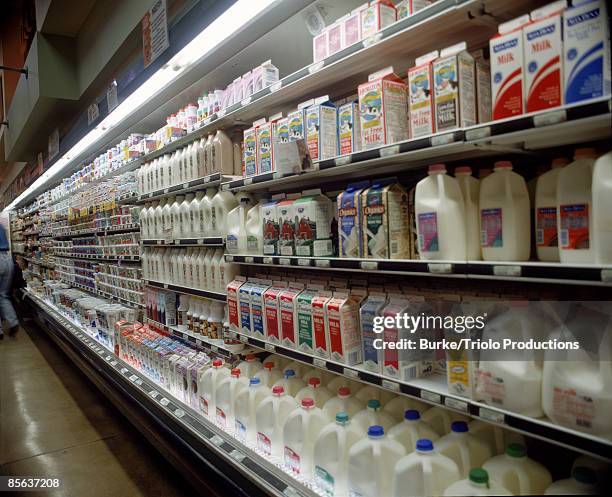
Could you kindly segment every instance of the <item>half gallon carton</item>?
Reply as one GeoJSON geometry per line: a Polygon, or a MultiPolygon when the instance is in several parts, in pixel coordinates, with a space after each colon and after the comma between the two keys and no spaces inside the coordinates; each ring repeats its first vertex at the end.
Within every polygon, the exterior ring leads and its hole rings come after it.
{"type": "Polygon", "coordinates": [[[494,120],[502,119],[519,115],[524,113],[524,103],[525,97],[523,75],[523,42],[522,29],[529,21],[529,15],[525,14],[519,18],[500,24],[498,29],[499,33],[490,40],[491,74],[492,106],[492,116],[494,120]]]}
{"type": "Polygon", "coordinates": [[[375,34],[382,29],[392,24],[396,21],[396,8],[390,0],[372,0],[368,7],[362,10],[361,15],[361,21],[362,37],[366,38],[375,34]]]}
{"type": "Polygon", "coordinates": [[[328,45],[327,50],[327,56],[331,56],[343,49],[344,47],[342,44],[342,26],[339,19],[338,21],[326,28],[327,32],[327,41],[328,45]]]}
{"type": "Polygon", "coordinates": [[[288,288],[281,292],[278,297],[281,321],[281,342],[284,347],[296,348],[297,344],[297,298],[304,288],[304,284],[297,282],[291,282],[288,288]]]}
{"type": "Polygon", "coordinates": [[[383,336],[382,333],[374,331],[374,319],[380,315],[387,302],[386,294],[379,292],[370,292],[367,298],[362,304],[360,310],[360,318],[362,335],[363,359],[364,366],[366,370],[380,374],[382,374],[383,359],[382,350],[375,347],[375,340],[382,340],[383,336]]]}
{"type": "MultiPolygon", "coordinates": [[[[277,253],[284,256],[295,256],[296,222],[296,213],[294,207],[295,200],[299,197],[299,194],[290,194],[287,199],[279,201],[276,207],[276,217],[279,228],[279,237],[277,253]]],[[[265,232],[264,237],[265,240],[265,232]]]]}
{"type": "Polygon", "coordinates": [[[366,150],[408,139],[407,86],[401,78],[394,74],[393,67],[388,67],[369,76],[367,83],[362,84],[358,87],[361,128],[361,147],[366,150]]]}
{"type": "Polygon", "coordinates": [[[332,232],[333,211],[332,202],[328,197],[322,194],[320,189],[302,191],[302,197],[296,200],[293,205],[293,209],[296,219],[295,244],[295,255],[309,257],[321,257],[333,255],[332,232]]]}
{"type": "Polygon", "coordinates": [[[254,281],[249,280],[242,284],[238,290],[238,303],[240,311],[240,332],[250,335],[251,333],[251,311],[250,302],[251,290],[254,284],[254,281]]]}
{"type": "Polygon", "coordinates": [[[338,155],[337,116],[337,110],[333,103],[329,100],[329,96],[325,95],[314,100],[312,105],[308,106],[305,110],[306,138],[308,148],[312,161],[318,161],[333,157],[338,155]]]}
{"type": "Polygon", "coordinates": [[[561,0],[531,12],[531,22],[523,28],[524,62],[524,79],[526,98],[526,112],[533,112],[562,105],[563,62],[562,29],[562,14],[567,5],[567,0],[561,0]]]}
{"type": "Polygon", "coordinates": [[[478,123],[485,123],[491,121],[491,79],[489,62],[484,57],[483,49],[477,51],[473,53],[475,64],[476,100],[477,100],[477,117],[478,123]]]}
{"type": "Polygon", "coordinates": [[[343,47],[347,47],[356,43],[362,39],[361,28],[361,11],[369,5],[366,3],[356,9],[355,9],[345,16],[340,20],[342,28],[343,47]]]}
{"type": "Polygon", "coordinates": [[[611,94],[611,72],[610,33],[608,15],[606,3],[602,0],[578,0],[573,2],[573,7],[567,9],[563,14],[564,38],[565,103],[574,103],[611,94]]]}
{"type": "Polygon", "coordinates": [[[256,140],[257,173],[258,174],[272,171],[272,148],[271,144],[272,130],[272,123],[267,122],[265,118],[261,118],[253,123],[253,127],[255,128],[256,140]]]}
{"type": "Polygon", "coordinates": [[[267,256],[278,255],[278,243],[280,236],[280,227],[278,223],[278,217],[276,213],[277,206],[280,200],[284,199],[284,195],[274,195],[271,201],[264,203],[261,208],[261,214],[263,225],[263,254],[267,256]]]}
{"type": "Polygon", "coordinates": [[[306,289],[299,294],[297,298],[297,317],[296,317],[298,329],[297,338],[297,349],[302,352],[312,354],[315,348],[314,338],[313,317],[313,312],[312,301],[323,289],[323,285],[317,285],[309,284],[306,289]]]}
{"type": "Polygon", "coordinates": [[[278,297],[286,288],[286,282],[274,281],[273,284],[264,291],[263,295],[265,310],[265,323],[266,337],[269,342],[276,343],[280,343],[280,310],[278,297]]]}
{"type": "Polygon", "coordinates": [[[260,279],[255,282],[251,287],[250,294],[250,303],[251,333],[253,337],[260,339],[265,339],[266,335],[265,304],[264,292],[272,285],[272,280],[260,279]]]}
{"type": "Polygon", "coordinates": [[[416,138],[428,135],[433,133],[435,128],[434,123],[434,115],[433,92],[434,85],[432,63],[439,55],[438,51],[436,50],[415,59],[415,67],[408,69],[409,109],[411,138],[416,138]]]}
{"type": "Polygon", "coordinates": [[[312,320],[314,344],[314,352],[318,357],[329,358],[330,354],[328,326],[326,310],[327,303],[332,297],[332,291],[321,291],[316,295],[314,296],[311,302],[312,310],[312,320]]]}
{"type": "Polygon", "coordinates": [[[239,289],[246,281],[246,277],[242,276],[237,276],[234,280],[227,285],[227,296],[228,318],[230,328],[234,331],[240,331],[241,329],[240,311],[239,302],[239,289]]]}
{"type": "Polygon", "coordinates": [[[371,188],[363,191],[362,196],[363,255],[365,258],[388,259],[401,259],[409,257],[410,247],[410,229],[408,215],[408,195],[405,189],[392,178],[376,181],[371,188]]]}
{"type": "Polygon", "coordinates": [[[294,141],[306,138],[305,131],[305,119],[304,114],[305,108],[312,104],[314,102],[310,99],[309,101],[303,102],[298,105],[298,109],[289,113],[287,117],[288,117],[289,121],[289,137],[290,141],[294,141]]]}
{"type": "Polygon", "coordinates": [[[359,322],[359,307],[365,293],[354,289],[351,293],[347,292],[335,292],[332,298],[328,300],[326,304],[327,324],[329,335],[330,356],[332,360],[349,365],[354,365],[362,362],[361,333],[359,322]]]}
{"type": "Polygon", "coordinates": [[[466,43],[463,42],[441,50],[440,57],[433,62],[434,90],[434,99],[436,126],[436,133],[476,124],[475,76],[474,59],[467,51],[466,43]]]}
{"type": "Polygon", "coordinates": [[[328,33],[327,29],[323,29],[322,31],[313,37],[313,62],[315,63],[325,59],[328,55],[328,33]]]}
{"type": "Polygon", "coordinates": [[[347,190],[340,193],[337,198],[337,206],[338,228],[339,239],[338,244],[340,257],[355,258],[359,258],[363,257],[363,249],[362,210],[362,193],[369,185],[369,181],[354,183],[348,185],[347,190]]]}
{"type": "Polygon", "coordinates": [[[244,152],[245,176],[252,176],[257,174],[258,172],[257,144],[256,129],[255,125],[252,127],[244,130],[243,136],[244,142],[244,152]]]}
{"type": "Polygon", "coordinates": [[[276,122],[276,126],[273,127],[273,132],[272,137],[273,143],[286,143],[290,141],[289,121],[289,117],[280,117],[276,122]]]}
{"type": "Polygon", "coordinates": [[[359,110],[358,102],[349,102],[338,107],[338,127],[339,149],[339,155],[344,155],[353,153],[361,150],[361,136],[359,110]]]}

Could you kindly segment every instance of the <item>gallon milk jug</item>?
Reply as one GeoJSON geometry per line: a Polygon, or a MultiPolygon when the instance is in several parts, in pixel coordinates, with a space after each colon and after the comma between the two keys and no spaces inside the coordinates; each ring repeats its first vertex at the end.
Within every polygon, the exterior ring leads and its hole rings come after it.
{"type": "Polygon", "coordinates": [[[365,433],[369,426],[378,425],[382,426],[387,431],[396,424],[396,420],[389,414],[383,411],[382,410],[380,401],[376,399],[370,399],[367,403],[367,407],[354,415],[352,421],[355,426],[359,429],[361,433],[365,433]]]}
{"type": "Polygon", "coordinates": [[[204,137],[197,143],[198,163],[198,177],[200,178],[206,176],[206,163],[205,150],[206,138],[204,137]]]}
{"type": "Polygon", "coordinates": [[[233,148],[231,139],[226,134],[223,130],[218,130],[213,140],[213,148],[214,160],[216,164],[216,170],[220,172],[223,175],[234,175],[234,167],[233,148]]]}
{"type": "Polygon", "coordinates": [[[246,249],[245,253],[250,254],[259,255],[263,254],[263,223],[260,215],[261,209],[261,201],[247,210],[245,226],[246,236],[246,249]]]}
{"type": "Polygon", "coordinates": [[[588,468],[595,472],[599,486],[603,488],[610,488],[610,484],[612,480],[611,469],[611,465],[606,461],[585,455],[580,455],[574,462],[572,466],[572,471],[580,466],[588,468]]]}
{"type": "Polygon", "coordinates": [[[594,249],[597,264],[608,264],[612,263],[612,152],[608,152],[600,157],[595,162],[593,172],[592,192],[594,249]]]}
{"type": "Polygon", "coordinates": [[[267,362],[271,362],[274,364],[274,368],[282,371],[285,367],[285,366],[291,362],[291,360],[282,356],[273,353],[268,355],[263,359],[262,364],[264,364],[267,362]]]}
{"type": "Polygon", "coordinates": [[[228,212],[237,206],[238,202],[234,194],[228,191],[218,191],[212,200],[211,205],[211,228],[209,236],[217,237],[226,235],[226,224],[228,212]]]}
{"type": "Polygon", "coordinates": [[[537,177],[535,189],[534,223],[535,227],[536,238],[535,242],[538,259],[542,261],[555,262],[559,261],[557,209],[557,190],[558,178],[562,168],[568,161],[563,158],[553,160],[551,169],[543,174],[537,177]]]}
{"type": "Polygon", "coordinates": [[[544,495],[595,495],[599,494],[599,489],[597,483],[597,475],[592,469],[582,466],[578,466],[573,469],[571,478],[556,481],[549,486],[544,493],[544,495]]]}
{"type": "Polygon", "coordinates": [[[205,194],[199,205],[200,210],[200,214],[199,218],[200,222],[200,227],[199,231],[201,236],[205,237],[209,237],[216,236],[212,234],[212,201],[217,191],[213,188],[207,188],[205,194]]]}
{"type": "Polygon", "coordinates": [[[592,191],[592,176],[595,159],[595,150],[590,148],[581,148],[575,150],[573,162],[561,169],[558,177],[557,194],[557,207],[560,259],[562,263],[595,263],[595,252],[593,248],[593,220],[592,191]]]}
{"type": "Polygon", "coordinates": [[[416,444],[416,450],[400,459],[395,467],[392,482],[392,497],[423,496],[431,496],[442,495],[446,488],[461,478],[458,466],[453,460],[441,454],[435,449],[432,441],[427,439],[419,439],[416,444]]]}
{"type": "Polygon", "coordinates": [[[337,413],[343,412],[351,416],[364,409],[364,404],[353,396],[352,396],[350,388],[346,387],[340,387],[336,396],[329,399],[323,406],[323,410],[330,419],[334,419],[337,413]]]}
{"type": "Polygon", "coordinates": [[[376,399],[380,401],[381,405],[384,406],[385,405],[397,396],[391,392],[387,390],[370,385],[364,386],[360,384],[362,387],[355,394],[356,398],[365,403],[372,399],[376,399]]]}
{"type": "Polygon", "coordinates": [[[304,363],[297,361],[292,361],[284,367],[283,372],[284,374],[288,369],[293,370],[298,377],[301,378],[310,370],[309,366],[304,363]]]}
{"type": "Polygon", "coordinates": [[[239,363],[237,367],[240,369],[242,375],[250,379],[255,376],[255,374],[263,368],[263,366],[259,359],[253,354],[246,354],[244,360],[239,363]]]}
{"type": "Polygon", "coordinates": [[[209,175],[216,172],[215,167],[213,152],[213,142],[214,138],[212,134],[210,134],[207,139],[204,145],[205,169],[205,174],[209,175]]]}
{"type": "Polygon", "coordinates": [[[524,444],[525,442],[523,435],[509,430],[505,430],[493,424],[476,419],[469,422],[469,430],[470,434],[479,438],[483,441],[487,443],[492,454],[496,455],[504,453],[506,447],[511,443],[519,443],[524,444]]]}
{"type": "Polygon", "coordinates": [[[451,424],[451,432],[439,439],[436,443],[436,448],[439,453],[448,457],[456,463],[459,469],[462,478],[468,478],[470,469],[480,466],[493,455],[487,443],[469,433],[468,428],[468,423],[461,421],[456,421],[451,424]]]}
{"type": "Polygon", "coordinates": [[[230,371],[229,369],[224,367],[222,361],[218,359],[213,361],[212,366],[205,371],[201,379],[201,384],[198,389],[200,393],[200,409],[204,415],[214,421],[216,416],[215,394],[220,381],[229,375],[230,371]]]}
{"type": "Polygon", "coordinates": [[[192,222],[192,207],[191,205],[195,197],[193,193],[186,194],[184,202],[180,205],[180,219],[181,223],[180,228],[180,238],[194,238],[192,222]]]}
{"type": "Polygon", "coordinates": [[[291,413],[299,408],[296,400],[285,392],[282,386],[277,386],[272,388],[272,396],[262,401],[256,411],[257,448],[268,456],[272,455],[281,459],[283,455],[283,429],[285,422],[291,413]]]}
{"type": "Polygon", "coordinates": [[[290,414],[285,423],[283,429],[283,436],[284,454],[283,458],[285,466],[295,474],[311,479],[313,475],[313,469],[314,443],[318,435],[329,422],[327,417],[320,408],[316,407],[313,399],[309,398],[303,398],[300,403],[301,407],[295,410],[290,414]]]}
{"type": "Polygon", "coordinates": [[[466,220],[464,203],[460,187],[456,179],[446,175],[446,168],[444,164],[429,165],[428,177],[417,183],[415,193],[415,213],[419,253],[422,259],[455,260],[465,261],[466,256],[466,220]]]}
{"type": "Polygon", "coordinates": [[[481,181],[479,202],[481,242],[483,259],[491,261],[524,261],[529,259],[530,251],[530,210],[529,197],[525,181],[523,177],[512,171],[512,163],[508,161],[497,161],[492,174],[481,181]]]}
{"type": "Polygon", "coordinates": [[[494,457],[485,463],[483,467],[488,473],[490,478],[509,490],[514,495],[541,495],[552,482],[551,476],[547,469],[539,463],[527,457],[526,449],[524,445],[518,444],[510,444],[507,448],[505,454],[499,455],[494,457]]]}
{"type": "Polygon", "coordinates": [[[440,436],[442,436],[451,431],[451,425],[453,421],[469,421],[470,418],[450,410],[435,406],[427,410],[421,415],[421,419],[434,429],[433,430],[440,436]]]}
{"type": "Polygon", "coordinates": [[[397,463],[405,454],[405,449],[400,443],[386,436],[383,426],[376,425],[368,427],[367,438],[362,438],[349,449],[347,477],[348,495],[352,497],[389,497],[391,493],[391,485],[394,469],[397,463]]]}
{"type": "MultiPolygon", "coordinates": [[[[301,378],[307,383],[309,383],[310,379],[314,377],[319,378],[321,385],[326,385],[334,378],[335,374],[329,371],[323,370],[317,368],[313,368],[305,373],[301,378]]],[[[334,392],[331,389],[330,392],[334,392]]]]}
{"type": "MultiPolygon", "coordinates": [[[[314,400],[315,404],[318,408],[323,408],[324,405],[333,395],[327,388],[321,385],[321,380],[316,377],[311,377],[308,382],[308,385],[298,392],[298,393],[295,397],[298,402],[305,398],[310,398],[314,400]]],[[[333,417],[329,418],[333,420],[333,417]]]]}
{"type": "Polygon", "coordinates": [[[235,425],[234,410],[236,398],[241,391],[248,388],[248,379],[242,376],[238,368],[233,368],[229,376],[222,379],[218,385],[215,395],[216,413],[216,423],[224,429],[228,430],[233,429],[235,425]]]}
{"type": "Polygon", "coordinates": [[[472,169],[466,165],[455,169],[455,176],[460,187],[464,203],[466,222],[466,226],[467,260],[482,260],[482,254],[480,240],[479,213],[479,201],[480,183],[478,179],[472,176],[472,169]]]}
{"type": "Polygon", "coordinates": [[[283,374],[283,378],[275,382],[273,386],[282,386],[288,395],[295,397],[299,391],[306,387],[306,383],[298,377],[292,369],[286,369],[283,374]]]}
{"type": "MultiPolygon", "coordinates": [[[[427,404],[403,395],[399,395],[384,405],[383,411],[384,411],[390,414],[399,422],[405,418],[405,414],[407,410],[415,410],[421,413],[427,410],[430,406],[427,404]]],[[[428,437],[419,437],[422,438],[430,438],[428,437]]]]}
{"type": "Polygon", "coordinates": [[[242,443],[257,444],[256,415],[257,409],[262,402],[271,395],[270,389],[262,384],[258,378],[250,378],[248,387],[237,394],[234,408],[235,426],[235,435],[242,443]]]}
{"type": "Polygon", "coordinates": [[[226,225],[227,230],[224,236],[226,237],[226,248],[228,253],[235,254],[243,254],[247,253],[247,244],[246,221],[247,213],[252,209],[252,199],[248,197],[239,198],[239,204],[228,213],[226,225]]]}
{"type": "Polygon", "coordinates": [[[450,485],[444,492],[444,496],[495,496],[499,495],[508,496],[513,495],[511,492],[494,481],[490,481],[487,471],[481,468],[474,468],[470,470],[468,479],[458,481],[450,485]]]}
{"type": "Polygon", "coordinates": [[[428,424],[421,420],[419,411],[415,410],[406,410],[403,421],[390,429],[388,433],[389,437],[397,441],[403,445],[407,453],[412,452],[416,446],[417,441],[424,438],[434,441],[439,438],[438,434],[428,424]]]}
{"type": "MultiPolygon", "coordinates": [[[[327,387],[331,392],[337,392],[340,387],[349,387],[353,395],[356,395],[359,391],[365,387],[365,384],[348,378],[343,375],[334,375],[334,378],[328,382],[327,387]]],[[[365,404],[368,400],[358,399],[365,404]]]]}
{"type": "Polygon", "coordinates": [[[347,497],[347,475],[349,450],[353,445],[363,438],[362,434],[357,431],[350,422],[350,416],[345,412],[336,412],[335,417],[335,422],[328,425],[321,431],[315,442],[314,449],[314,482],[319,491],[326,497],[347,497]]]}
{"type": "Polygon", "coordinates": [[[264,362],[263,368],[256,372],[254,376],[260,379],[262,383],[266,386],[271,387],[279,380],[283,377],[280,369],[276,369],[274,362],[268,361],[270,362],[264,362]]]}

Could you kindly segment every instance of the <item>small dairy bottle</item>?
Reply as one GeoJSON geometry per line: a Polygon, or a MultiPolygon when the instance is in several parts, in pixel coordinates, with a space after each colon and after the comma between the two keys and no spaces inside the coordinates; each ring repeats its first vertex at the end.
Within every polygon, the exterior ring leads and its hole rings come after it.
{"type": "Polygon", "coordinates": [[[284,367],[283,372],[284,374],[288,369],[293,370],[296,375],[301,378],[310,370],[309,366],[302,362],[298,361],[292,361],[284,367]]]}
{"type": "Polygon", "coordinates": [[[421,419],[434,429],[435,432],[442,436],[450,432],[452,421],[469,421],[468,417],[440,407],[434,406],[423,413],[421,419]]]}
{"type": "Polygon", "coordinates": [[[315,406],[315,401],[311,398],[305,398],[300,401],[300,407],[292,412],[287,419],[283,427],[283,460],[286,467],[295,474],[311,479],[313,475],[313,467],[314,443],[318,435],[329,422],[327,417],[320,408],[315,406]]]}
{"type": "Polygon", "coordinates": [[[450,458],[457,464],[462,478],[468,478],[470,469],[480,466],[493,455],[488,444],[477,437],[470,434],[468,428],[468,423],[461,421],[456,421],[451,424],[451,432],[439,439],[436,443],[437,452],[450,458]]]}
{"type": "Polygon", "coordinates": [[[364,404],[352,395],[349,387],[340,387],[337,392],[336,396],[331,398],[324,403],[323,410],[330,419],[334,419],[337,413],[343,412],[347,414],[351,417],[365,408],[364,404]]]}
{"type": "Polygon", "coordinates": [[[327,388],[321,385],[321,380],[316,377],[311,377],[308,382],[308,385],[301,390],[295,397],[298,402],[305,398],[310,398],[314,400],[316,406],[322,409],[324,405],[333,395],[327,388]]]}
{"type": "Polygon", "coordinates": [[[525,439],[523,435],[512,431],[503,429],[491,423],[476,419],[469,422],[469,432],[487,443],[492,454],[496,455],[504,453],[506,447],[511,443],[518,443],[525,444],[525,439]]]}
{"type": "Polygon", "coordinates": [[[232,141],[223,130],[218,130],[213,140],[213,151],[217,170],[224,176],[230,176],[234,174],[234,162],[232,141]]]}
{"type": "Polygon", "coordinates": [[[534,223],[535,229],[535,241],[537,256],[540,261],[553,262],[559,262],[558,230],[557,211],[557,192],[558,178],[562,167],[567,164],[567,160],[563,158],[553,159],[551,169],[537,177],[535,187],[534,223]]]}
{"type": "Polygon", "coordinates": [[[231,369],[230,375],[224,378],[219,383],[215,395],[215,406],[216,416],[215,420],[218,425],[227,430],[234,429],[235,423],[234,412],[235,402],[237,397],[240,392],[248,388],[248,380],[243,376],[238,368],[231,369]]]}
{"type": "Polygon", "coordinates": [[[483,467],[488,473],[491,479],[496,481],[515,495],[542,495],[552,482],[551,476],[548,470],[541,464],[527,457],[526,446],[519,444],[510,444],[507,448],[505,454],[499,455],[492,458],[485,463],[483,467]]]}
{"type": "Polygon", "coordinates": [[[544,493],[544,495],[597,495],[601,493],[598,487],[597,475],[592,469],[581,466],[573,468],[571,478],[556,481],[549,486],[544,493]]]}
{"type": "Polygon", "coordinates": [[[282,379],[283,375],[281,370],[276,368],[274,362],[269,361],[263,363],[263,368],[256,372],[254,376],[258,377],[265,386],[271,387],[276,384],[278,380],[282,379]]]}
{"type": "Polygon", "coordinates": [[[509,496],[513,495],[509,490],[503,487],[496,482],[490,480],[487,471],[481,468],[472,468],[469,472],[468,478],[463,480],[458,481],[450,485],[444,492],[444,496],[509,496]]]}
{"type": "Polygon", "coordinates": [[[463,261],[466,259],[466,223],[465,208],[460,187],[456,179],[446,175],[446,168],[444,164],[429,165],[428,176],[417,183],[415,193],[415,213],[418,241],[418,247],[421,258],[428,259],[463,261]]]}
{"type": "Polygon", "coordinates": [[[391,486],[394,468],[399,460],[405,455],[405,449],[400,443],[385,436],[384,427],[377,425],[368,427],[367,438],[362,438],[349,449],[348,460],[347,479],[348,495],[352,497],[389,497],[391,493],[391,486]]]}
{"type": "Polygon", "coordinates": [[[464,203],[466,226],[466,251],[468,260],[482,260],[482,252],[480,242],[479,205],[480,180],[472,176],[472,169],[468,166],[463,166],[455,168],[455,175],[461,191],[464,203]]]}
{"type": "Polygon", "coordinates": [[[262,201],[247,210],[245,226],[246,234],[246,254],[260,255],[263,254],[263,224],[261,218],[261,207],[262,201]]]}
{"type": "MultiPolygon", "coordinates": [[[[399,422],[405,418],[405,414],[407,410],[415,410],[419,413],[426,411],[430,406],[425,403],[403,395],[398,395],[383,406],[383,411],[390,414],[399,422]]],[[[424,439],[429,437],[420,437],[424,439]]]]}
{"type": "Polygon", "coordinates": [[[593,243],[596,261],[599,264],[612,264],[612,152],[608,152],[597,159],[594,164],[593,174],[592,191],[593,199],[592,203],[593,211],[593,243]]]}
{"type": "Polygon", "coordinates": [[[405,411],[404,420],[390,429],[388,433],[389,437],[397,441],[403,445],[407,453],[412,452],[416,446],[417,441],[424,438],[435,441],[440,437],[438,435],[431,426],[421,420],[419,411],[411,409],[405,411]]]}
{"type": "Polygon", "coordinates": [[[259,406],[270,394],[270,389],[262,384],[258,378],[250,378],[248,387],[240,392],[236,397],[234,413],[235,415],[235,435],[242,443],[257,444],[256,416],[256,411],[259,406]]]}
{"type": "Polygon", "coordinates": [[[242,375],[243,375],[250,379],[250,378],[254,377],[256,373],[263,369],[263,365],[259,360],[254,354],[247,354],[244,359],[244,360],[239,363],[237,367],[240,369],[242,375]]]}
{"type": "Polygon", "coordinates": [[[343,375],[333,375],[333,379],[330,380],[327,384],[327,388],[332,392],[337,392],[340,387],[348,387],[356,398],[365,404],[367,401],[367,399],[364,400],[356,395],[359,391],[365,387],[365,384],[354,380],[352,380],[343,375]]]}
{"type": "Polygon", "coordinates": [[[180,238],[194,238],[192,229],[191,216],[191,204],[194,198],[194,194],[189,193],[185,195],[185,198],[179,209],[180,211],[180,226],[179,230],[180,238]]]}
{"type": "Polygon", "coordinates": [[[213,422],[216,416],[216,412],[215,395],[218,385],[223,378],[229,375],[230,371],[228,368],[224,367],[223,363],[219,358],[213,361],[212,366],[205,371],[201,378],[201,383],[198,388],[200,400],[200,409],[204,416],[209,418],[213,422]]]}
{"type": "Polygon", "coordinates": [[[230,210],[236,207],[238,202],[234,194],[228,191],[218,191],[212,200],[211,205],[211,228],[209,236],[218,237],[224,236],[226,232],[226,225],[227,215],[230,210]]]}
{"type": "Polygon", "coordinates": [[[376,399],[380,401],[381,405],[384,406],[396,397],[395,394],[387,390],[370,385],[364,386],[361,383],[362,387],[354,394],[358,399],[365,403],[372,399],[376,399]]]}
{"type": "Polygon", "coordinates": [[[282,458],[284,449],[283,440],[283,428],[286,421],[290,414],[298,408],[298,402],[292,397],[287,394],[282,386],[277,386],[272,388],[272,395],[261,402],[256,411],[257,448],[267,456],[271,455],[278,458],[282,458]]]}
{"type": "Polygon", "coordinates": [[[358,432],[350,422],[350,414],[340,411],[335,414],[335,422],[328,425],[319,433],[314,446],[314,481],[317,488],[325,497],[347,497],[348,454],[351,447],[364,437],[358,432]]]}
{"type": "Polygon", "coordinates": [[[361,433],[365,433],[369,426],[380,425],[387,431],[396,424],[396,420],[389,414],[382,410],[380,401],[376,399],[370,399],[367,403],[367,407],[354,415],[352,421],[361,433]]]}
{"type": "Polygon", "coordinates": [[[292,396],[295,397],[299,391],[303,389],[306,385],[304,381],[299,378],[292,369],[286,369],[283,374],[283,378],[278,380],[274,383],[273,387],[276,386],[282,386],[287,393],[292,396]]]}
{"type": "Polygon", "coordinates": [[[499,161],[495,163],[494,172],[481,181],[479,202],[481,243],[483,259],[489,261],[524,261],[529,259],[531,234],[530,221],[530,207],[528,191],[524,178],[512,171],[512,163],[508,161],[499,161]]]}

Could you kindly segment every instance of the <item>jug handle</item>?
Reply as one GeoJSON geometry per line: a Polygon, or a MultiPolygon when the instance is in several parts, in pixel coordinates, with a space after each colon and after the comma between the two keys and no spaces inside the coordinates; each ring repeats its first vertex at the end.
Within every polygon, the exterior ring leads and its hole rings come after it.
{"type": "Polygon", "coordinates": [[[424,491],[424,495],[431,496],[435,495],[433,491],[431,483],[433,477],[433,471],[430,458],[426,458],[423,462],[423,476],[424,478],[423,483],[424,491]]]}

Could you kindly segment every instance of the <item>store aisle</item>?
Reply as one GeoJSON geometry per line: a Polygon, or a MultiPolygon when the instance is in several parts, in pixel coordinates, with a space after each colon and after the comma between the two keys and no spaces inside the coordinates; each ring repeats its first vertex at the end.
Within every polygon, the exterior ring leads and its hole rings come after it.
{"type": "Polygon", "coordinates": [[[127,496],[134,497],[175,496],[180,497],[195,494],[169,465],[133,428],[80,373],[42,331],[33,326],[30,330],[20,330],[16,339],[5,338],[0,344],[0,475],[27,476],[62,476],[64,483],[63,491],[32,493],[26,495],[85,497],[127,496]]]}

